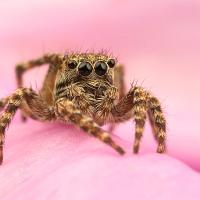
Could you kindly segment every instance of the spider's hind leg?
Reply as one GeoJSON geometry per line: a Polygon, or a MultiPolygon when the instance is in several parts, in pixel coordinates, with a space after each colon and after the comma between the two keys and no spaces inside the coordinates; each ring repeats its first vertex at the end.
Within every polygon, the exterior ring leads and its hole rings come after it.
{"type": "MultiPolygon", "coordinates": [[[[27,71],[36,67],[43,66],[41,65],[49,64],[49,69],[45,78],[45,80],[43,84],[43,86],[40,93],[44,100],[46,100],[49,104],[52,103],[52,92],[54,85],[55,78],[58,68],[59,64],[62,63],[63,56],[56,54],[46,54],[41,57],[27,62],[21,63],[16,66],[16,74],[17,84],[18,88],[23,87],[23,74],[27,71]]],[[[26,115],[22,110],[22,120],[25,121],[26,121],[27,117],[26,115]]]]}

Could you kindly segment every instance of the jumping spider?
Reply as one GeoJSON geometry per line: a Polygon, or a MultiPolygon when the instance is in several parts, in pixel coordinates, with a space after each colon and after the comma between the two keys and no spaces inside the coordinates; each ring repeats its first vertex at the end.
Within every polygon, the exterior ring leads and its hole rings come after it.
{"type": "Polygon", "coordinates": [[[44,121],[59,120],[66,123],[70,122],[90,134],[109,145],[120,154],[125,154],[124,150],[114,142],[110,135],[104,130],[99,127],[108,122],[112,124],[122,122],[134,117],[135,125],[135,139],[133,149],[134,153],[138,152],[141,139],[147,115],[149,116],[153,132],[158,145],[157,152],[161,153],[165,151],[166,125],[166,121],[163,114],[159,100],[148,91],[139,86],[133,86],[126,95],[125,93],[123,75],[123,65],[116,65],[116,60],[105,53],[80,53],[76,54],[65,55],[55,54],[47,54],[37,59],[17,65],[16,70],[18,89],[12,95],[0,100],[0,105],[1,109],[6,108],[0,117],[0,165],[3,161],[3,146],[5,138],[5,130],[8,126],[17,110],[21,108],[23,118],[30,117],[36,120],[44,121]],[[22,75],[28,70],[44,64],[49,64],[49,69],[42,88],[38,94],[33,89],[23,87],[22,75]]]}

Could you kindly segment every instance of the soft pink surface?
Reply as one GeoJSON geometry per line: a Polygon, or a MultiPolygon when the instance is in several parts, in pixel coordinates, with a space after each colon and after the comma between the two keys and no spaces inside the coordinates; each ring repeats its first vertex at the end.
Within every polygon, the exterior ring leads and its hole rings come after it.
{"type": "MultiPolygon", "coordinates": [[[[141,156],[132,156],[130,151],[126,156],[121,157],[101,143],[79,131],[77,131],[72,127],[66,127],[70,130],[66,131],[65,125],[61,126],[56,124],[38,125],[38,123],[33,123],[30,132],[30,124],[24,125],[15,125],[10,128],[10,137],[7,138],[6,152],[6,159],[0,171],[0,180],[2,180],[0,186],[0,200],[11,200],[15,199],[24,200],[64,200],[68,199],[77,200],[123,199],[130,200],[134,199],[145,200],[149,200],[153,199],[164,200],[178,199],[185,200],[199,200],[200,193],[199,189],[200,181],[200,175],[193,171],[188,167],[182,163],[165,155],[152,154],[148,154],[141,156]]],[[[118,142],[127,148],[131,148],[131,143],[124,143],[116,138],[118,142]]]]}
{"type": "MultiPolygon", "coordinates": [[[[117,56],[119,61],[124,63],[126,67],[126,81],[128,89],[132,80],[138,80],[138,83],[151,90],[160,98],[164,108],[168,123],[168,155],[172,156],[183,161],[195,169],[200,170],[200,130],[199,126],[200,100],[200,61],[199,57],[200,47],[200,1],[189,0],[181,1],[177,0],[127,1],[113,1],[109,0],[93,1],[89,0],[81,1],[48,0],[44,1],[7,0],[0,2],[0,72],[1,76],[0,83],[0,96],[6,96],[15,89],[14,65],[18,62],[39,56],[47,52],[64,52],[70,50],[107,49],[117,56]]],[[[63,199],[67,193],[78,199],[93,199],[109,197],[108,188],[112,187],[112,194],[120,198],[123,193],[123,198],[142,197],[141,199],[148,199],[146,192],[154,199],[163,199],[170,199],[170,195],[190,199],[187,195],[196,194],[195,184],[199,184],[199,176],[183,165],[165,156],[152,155],[147,156],[149,152],[153,153],[156,148],[149,126],[147,125],[142,143],[140,156],[131,157],[131,150],[134,128],[132,122],[121,125],[113,132],[120,138],[116,139],[128,152],[126,158],[120,158],[109,148],[72,127],[55,124],[47,125],[31,121],[24,125],[22,125],[18,115],[7,133],[5,156],[5,161],[0,171],[0,198],[13,199],[14,195],[20,199],[31,199],[24,195],[30,195],[33,199],[37,199],[34,195],[41,193],[41,199],[63,199]],[[102,177],[99,171],[104,171],[102,177]],[[122,191],[118,190],[121,185],[122,191]],[[178,188],[183,188],[180,192],[178,188]]],[[[38,69],[26,75],[26,87],[31,85],[35,88],[39,88],[45,70],[38,69]]]]}

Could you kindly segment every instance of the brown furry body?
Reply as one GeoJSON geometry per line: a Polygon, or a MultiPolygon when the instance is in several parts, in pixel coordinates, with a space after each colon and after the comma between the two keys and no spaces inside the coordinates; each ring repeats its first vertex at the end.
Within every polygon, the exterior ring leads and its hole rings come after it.
{"type": "Polygon", "coordinates": [[[115,60],[108,55],[103,53],[84,53],[80,54],[75,54],[65,55],[51,54],[45,55],[41,58],[17,65],[16,69],[18,88],[13,94],[6,98],[0,100],[0,108],[6,107],[0,118],[0,164],[3,160],[3,147],[5,136],[5,130],[18,108],[22,109],[23,119],[30,117],[34,119],[42,121],[59,120],[65,122],[71,122],[86,132],[98,138],[109,145],[122,155],[125,151],[114,142],[107,132],[99,127],[106,123],[115,123],[124,121],[134,117],[135,123],[135,140],[133,149],[136,154],[139,150],[139,146],[143,131],[147,115],[149,116],[153,131],[158,144],[157,152],[161,153],[165,151],[166,123],[161,107],[160,103],[157,98],[153,96],[150,92],[140,87],[132,87],[126,95],[124,90],[123,69],[123,65],[116,65],[115,60]],[[42,88],[38,94],[31,89],[23,87],[22,77],[23,73],[29,69],[45,64],[49,63],[49,69],[42,88]]]}

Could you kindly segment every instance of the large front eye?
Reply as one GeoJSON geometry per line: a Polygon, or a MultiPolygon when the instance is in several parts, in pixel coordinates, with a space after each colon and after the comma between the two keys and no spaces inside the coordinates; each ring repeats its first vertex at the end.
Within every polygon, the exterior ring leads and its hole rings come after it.
{"type": "Polygon", "coordinates": [[[95,73],[100,76],[103,76],[107,71],[107,67],[106,63],[102,61],[98,61],[95,65],[95,73]]]}
{"type": "Polygon", "coordinates": [[[74,60],[69,60],[68,63],[68,67],[71,69],[75,69],[77,67],[78,63],[74,60]]]}
{"type": "Polygon", "coordinates": [[[78,69],[80,75],[85,76],[86,76],[90,75],[93,69],[91,64],[88,62],[83,61],[79,66],[78,69]]]}

